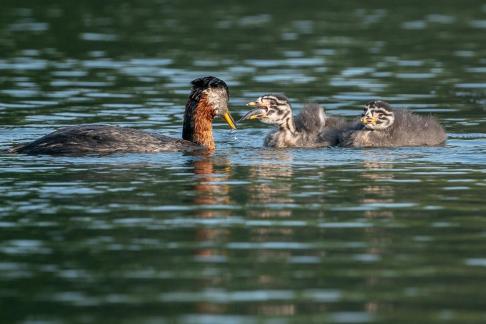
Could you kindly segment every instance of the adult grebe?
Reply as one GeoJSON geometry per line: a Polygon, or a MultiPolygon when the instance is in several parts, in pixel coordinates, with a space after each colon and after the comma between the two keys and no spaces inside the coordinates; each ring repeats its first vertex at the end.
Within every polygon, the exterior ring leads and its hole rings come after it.
{"type": "Polygon", "coordinates": [[[360,120],[361,124],[357,129],[345,131],[340,135],[340,146],[351,147],[389,147],[412,146],[437,146],[445,143],[447,138],[445,130],[435,118],[431,116],[419,116],[407,110],[393,110],[387,102],[379,101],[371,101],[365,105],[364,111],[360,120]]]}
{"type": "Polygon", "coordinates": [[[106,154],[120,152],[152,152],[175,151],[189,151],[204,149],[211,151],[215,149],[215,145],[212,132],[212,120],[218,116],[223,117],[231,129],[236,127],[228,109],[229,92],[225,82],[215,77],[208,76],[192,80],[192,90],[186,105],[183,124],[182,139],[178,139],[162,135],[145,132],[130,128],[104,125],[81,125],[62,128],[30,143],[16,146],[9,150],[14,153],[62,155],[71,154],[87,154],[91,153],[106,154]]]}
{"type": "Polygon", "coordinates": [[[264,123],[276,125],[278,127],[266,136],[263,146],[280,148],[289,147],[326,147],[336,145],[338,140],[338,135],[341,129],[347,126],[348,122],[341,118],[326,116],[324,109],[316,104],[310,104],[305,106],[299,115],[294,118],[292,112],[291,106],[286,96],[275,94],[268,94],[260,97],[255,101],[248,103],[248,106],[256,107],[240,119],[243,120],[259,120],[264,123]]]}

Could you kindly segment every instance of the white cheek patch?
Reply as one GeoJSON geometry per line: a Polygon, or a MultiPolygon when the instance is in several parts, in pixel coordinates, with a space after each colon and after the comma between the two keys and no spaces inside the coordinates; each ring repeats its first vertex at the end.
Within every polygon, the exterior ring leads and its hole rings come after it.
{"type": "Polygon", "coordinates": [[[208,103],[214,108],[217,113],[218,114],[222,114],[227,110],[228,102],[228,97],[225,89],[221,88],[214,88],[210,89],[207,89],[203,91],[207,96],[208,103]]]}

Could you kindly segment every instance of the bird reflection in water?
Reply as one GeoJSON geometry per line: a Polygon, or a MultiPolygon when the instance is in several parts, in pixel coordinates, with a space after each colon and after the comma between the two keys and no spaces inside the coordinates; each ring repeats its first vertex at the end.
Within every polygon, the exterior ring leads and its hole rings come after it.
{"type": "MultiPolygon", "coordinates": [[[[264,150],[258,153],[258,163],[250,167],[249,175],[244,177],[252,182],[249,186],[247,204],[254,206],[247,209],[247,218],[263,219],[288,218],[292,216],[292,209],[288,205],[295,203],[294,199],[290,197],[293,172],[291,166],[293,158],[292,153],[278,150],[264,150]]],[[[215,276],[206,276],[197,289],[213,289],[217,288],[230,289],[231,285],[226,276],[222,276],[218,270],[225,267],[224,263],[226,258],[235,257],[241,253],[252,253],[256,263],[261,264],[262,270],[268,268],[268,264],[288,259],[292,256],[292,252],[285,249],[276,249],[258,248],[253,251],[232,252],[222,247],[224,243],[234,241],[234,230],[225,226],[199,226],[195,233],[195,239],[202,247],[195,249],[195,258],[202,263],[202,269],[215,272],[215,276]]],[[[194,204],[198,206],[194,215],[202,219],[219,219],[232,216],[232,210],[223,207],[234,204],[231,198],[231,188],[229,182],[234,173],[230,162],[224,158],[212,156],[207,158],[198,158],[191,161],[194,174],[194,204]]],[[[276,226],[256,226],[243,230],[244,238],[248,243],[267,242],[274,241],[277,236],[283,242],[293,240],[294,231],[286,227],[276,226]]],[[[279,304],[269,303],[258,303],[252,311],[262,314],[271,315],[291,315],[296,313],[296,306],[292,303],[279,304]]],[[[273,267],[271,271],[262,271],[255,277],[256,285],[265,289],[273,289],[281,279],[279,273],[273,273],[273,267]]],[[[200,302],[197,306],[199,312],[209,314],[222,314],[226,312],[228,306],[220,303],[200,302]]]]}
{"type": "MultiPolygon", "coordinates": [[[[362,205],[371,205],[378,206],[381,204],[390,204],[395,202],[395,197],[393,187],[385,184],[388,180],[393,180],[394,176],[394,172],[387,172],[393,170],[393,164],[375,161],[363,161],[363,171],[361,175],[364,180],[361,182],[366,184],[362,190],[364,196],[360,201],[362,205]]],[[[369,218],[382,217],[393,217],[393,212],[389,209],[381,209],[371,208],[365,211],[364,216],[369,218]]]]}
{"type": "MultiPolygon", "coordinates": [[[[249,218],[262,219],[287,219],[293,216],[292,205],[296,203],[292,197],[293,167],[293,152],[285,150],[271,150],[262,150],[258,152],[258,163],[250,167],[248,177],[252,182],[249,186],[249,196],[248,203],[254,207],[248,209],[247,214],[249,218]]],[[[253,251],[255,261],[261,264],[261,270],[255,279],[259,288],[272,290],[279,286],[282,279],[279,273],[274,271],[268,264],[284,262],[292,257],[292,251],[285,249],[274,249],[260,248],[253,251]],[[262,269],[272,269],[267,271],[262,269]]],[[[281,242],[293,242],[295,233],[294,228],[268,225],[254,227],[249,234],[249,241],[254,242],[271,242],[277,240],[281,242]]],[[[270,316],[288,316],[295,315],[298,307],[293,303],[269,303],[258,303],[255,310],[258,314],[270,316]]]]}
{"type": "MultiPolygon", "coordinates": [[[[362,176],[364,178],[362,182],[366,184],[362,189],[363,197],[360,201],[361,205],[374,205],[368,210],[364,211],[365,218],[389,218],[394,217],[393,209],[385,207],[380,207],[380,205],[387,205],[395,202],[395,198],[394,187],[385,183],[394,179],[394,173],[390,172],[393,168],[393,164],[389,162],[377,161],[364,161],[362,176]]],[[[383,255],[387,254],[387,247],[390,247],[392,243],[386,232],[386,228],[379,226],[370,226],[365,229],[367,240],[367,248],[364,253],[377,259],[381,259],[383,255]]],[[[371,314],[375,314],[390,306],[382,301],[369,299],[366,303],[364,307],[367,312],[371,314]]],[[[383,285],[383,279],[378,273],[373,273],[366,277],[367,286],[372,289],[383,285]]]]}
{"type": "MultiPolygon", "coordinates": [[[[216,158],[212,157],[205,157],[191,161],[191,165],[193,168],[195,184],[194,187],[194,191],[196,195],[194,199],[194,204],[198,206],[230,205],[231,201],[229,194],[230,191],[227,182],[230,177],[232,169],[231,166],[230,161],[223,157],[216,158]]],[[[215,211],[209,209],[198,211],[198,216],[203,217],[228,216],[229,212],[225,210],[219,210],[215,211]]]]}
{"type": "Polygon", "coordinates": [[[249,178],[253,180],[249,190],[249,203],[257,207],[250,210],[250,216],[258,218],[285,217],[291,217],[292,211],[287,208],[279,208],[278,204],[283,206],[295,203],[291,195],[291,189],[293,172],[292,167],[293,156],[291,151],[279,150],[262,150],[258,152],[259,162],[250,168],[249,178]],[[274,205],[276,209],[264,209],[259,206],[274,205]]]}
{"type": "MultiPolygon", "coordinates": [[[[188,163],[193,171],[194,184],[191,191],[195,193],[191,203],[197,208],[194,212],[194,217],[201,219],[220,219],[230,216],[230,211],[220,207],[231,205],[230,190],[228,183],[232,170],[230,161],[223,157],[207,156],[196,156],[188,163]]],[[[202,224],[195,229],[195,242],[197,247],[194,250],[195,259],[201,272],[216,272],[211,276],[203,276],[199,284],[193,289],[202,291],[211,288],[224,286],[225,284],[223,276],[218,275],[218,271],[215,271],[215,264],[226,258],[227,254],[226,250],[219,247],[219,243],[228,241],[230,232],[224,226],[216,225],[213,226],[202,224]]],[[[226,305],[202,301],[196,305],[199,313],[208,314],[223,314],[226,310],[226,305]]]]}
{"type": "MultiPolygon", "coordinates": [[[[202,156],[202,157],[191,160],[190,165],[192,166],[194,174],[194,185],[192,190],[195,194],[193,199],[193,203],[196,207],[195,216],[199,218],[221,218],[230,216],[230,210],[221,208],[223,206],[228,206],[232,204],[230,196],[230,188],[228,184],[232,169],[230,161],[223,157],[202,156]]],[[[213,240],[225,235],[227,231],[221,227],[215,228],[204,227],[198,230],[198,241],[213,240]]],[[[205,250],[204,255],[212,252],[205,250]]]]}

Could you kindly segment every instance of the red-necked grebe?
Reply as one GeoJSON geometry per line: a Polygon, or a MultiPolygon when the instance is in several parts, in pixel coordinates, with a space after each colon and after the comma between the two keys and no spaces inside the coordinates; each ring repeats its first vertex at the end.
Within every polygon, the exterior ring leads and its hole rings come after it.
{"type": "Polygon", "coordinates": [[[212,122],[214,118],[219,116],[224,118],[230,128],[237,128],[228,110],[229,91],[225,82],[215,77],[210,76],[192,80],[192,90],[186,105],[183,124],[182,139],[179,139],[129,128],[104,125],[81,125],[62,128],[30,143],[16,146],[9,150],[14,153],[59,155],[68,154],[87,154],[91,153],[102,154],[121,152],[152,152],[175,151],[191,151],[201,149],[213,151],[215,147],[212,130],[212,122]]]}

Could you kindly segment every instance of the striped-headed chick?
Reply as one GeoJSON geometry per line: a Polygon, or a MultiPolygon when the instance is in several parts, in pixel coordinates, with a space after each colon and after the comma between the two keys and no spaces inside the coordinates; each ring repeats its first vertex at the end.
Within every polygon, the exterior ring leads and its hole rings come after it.
{"type": "Polygon", "coordinates": [[[326,117],[324,110],[319,105],[315,104],[306,105],[300,114],[294,118],[291,106],[288,99],[285,95],[277,94],[268,94],[260,97],[255,101],[248,103],[248,106],[255,107],[239,120],[258,120],[264,123],[274,125],[277,127],[267,135],[264,141],[264,146],[280,148],[287,147],[324,147],[336,145],[338,140],[338,132],[336,128],[332,127],[326,127],[327,123],[331,121],[333,125],[339,124],[336,118],[332,118],[326,117]]]}
{"type": "Polygon", "coordinates": [[[444,144],[447,138],[446,132],[437,120],[431,116],[421,116],[407,110],[393,110],[389,104],[384,101],[377,100],[371,101],[366,104],[360,120],[362,126],[352,130],[344,131],[340,137],[340,146],[351,147],[388,147],[411,146],[435,146],[444,144]]]}

